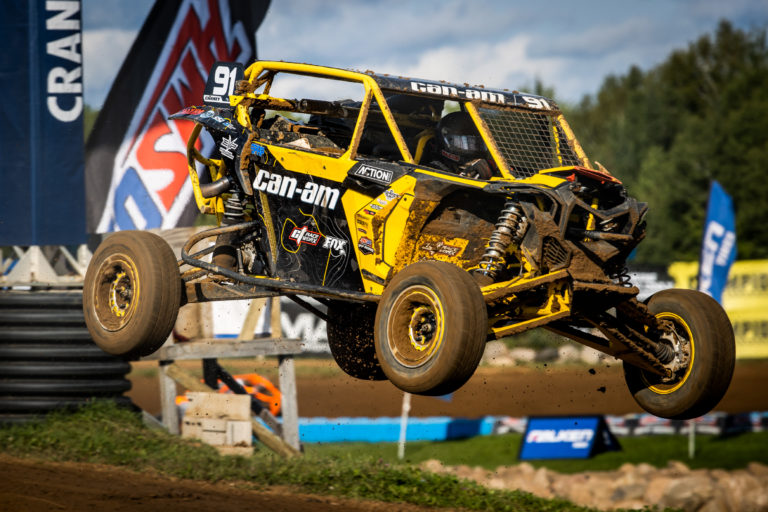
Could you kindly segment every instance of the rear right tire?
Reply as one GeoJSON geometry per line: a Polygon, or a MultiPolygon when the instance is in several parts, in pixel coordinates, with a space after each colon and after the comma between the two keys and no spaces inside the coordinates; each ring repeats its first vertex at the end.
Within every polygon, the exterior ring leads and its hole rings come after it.
{"type": "Polygon", "coordinates": [[[688,362],[669,379],[663,379],[659,376],[625,363],[624,368],[626,383],[635,400],[643,409],[657,416],[672,419],[688,419],[698,417],[712,410],[726,393],[733,374],[735,359],[735,341],[731,324],[721,305],[707,295],[694,290],[670,289],[653,294],[648,303],[648,308],[656,317],[670,323],[674,327],[676,341],[672,344],[679,358],[688,362]]]}

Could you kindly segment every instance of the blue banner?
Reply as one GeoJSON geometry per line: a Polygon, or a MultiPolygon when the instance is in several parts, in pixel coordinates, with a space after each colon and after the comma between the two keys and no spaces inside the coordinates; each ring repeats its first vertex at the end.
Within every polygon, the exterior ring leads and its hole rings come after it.
{"type": "Polygon", "coordinates": [[[16,0],[0,0],[0,31],[3,35],[4,47],[0,55],[0,123],[3,127],[0,148],[3,164],[0,168],[0,245],[64,245],[84,243],[86,238],[85,225],[83,122],[81,20],[81,0],[52,1],[32,0],[23,3],[16,0]]]}
{"type": "Polygon", "coordinates": [[[736,257],[735,215],[731,198],[717,181],[713,181],[711,185],[700,258],[698,281],[698,289],[714,298],[717,302],[722,302],[722,294],[727,282],[729,270],[736,257]]]}
{"type": "Polygon", "coordinates": [[[604,451],[621,450],[620,445],[608,428],[603,416],[584,416],[582,417],[533,417],[529,418],[519,455],[519,460],[542,459],[564,459],[587,458],[604,451]]]}

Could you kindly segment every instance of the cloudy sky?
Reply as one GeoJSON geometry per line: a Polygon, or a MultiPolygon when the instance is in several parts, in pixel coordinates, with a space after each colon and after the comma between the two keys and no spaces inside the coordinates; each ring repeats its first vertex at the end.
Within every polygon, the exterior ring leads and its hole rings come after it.
{"type": "MultiPolygon", "coordinates": [[[[506,0],[274,0],[257,36],[259,57],[264,59],[296,61],[424,78],[481,84],[496,88],[530,89],[537,79],[555,90],[555,98],[561,102],[577,102],[583,95],[596,93],[606,75],[625,73],[632,64],[647,70],[665,59],[673,49],[683,48],[703,34],[713,32],[721,19],[727,19],[741,29],[768,27],[768,3],[764,0],[581,0],[552,0],[545,2],[506,0]]],[[[83,0],[83,32],[85,100],[90,106],[99,107],[154,0],[83,0]]]]}

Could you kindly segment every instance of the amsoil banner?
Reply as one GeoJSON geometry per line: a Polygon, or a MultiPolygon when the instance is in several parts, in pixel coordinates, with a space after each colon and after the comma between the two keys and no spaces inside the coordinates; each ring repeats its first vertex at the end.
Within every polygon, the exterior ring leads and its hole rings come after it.
{"type": "MultiPolygon", "coordinates": [[[[187,105],[201,104],[204,85],[211,65],[218,60],[248,64],[256,58],[255,33],[266,13],[270,0],[157,0],[119,72],[86,145],[86,184],[88,232],[102,232],[131,229],[168,228],[192,224],[197,214],[186,164],[186,141],[194,126],[190,121],[166,119],[187,105]]],[[[212,139],[201,137],[198,147],[204,155],[212,151],[212,139]]]]}
{"type": "MultiPolygon", "coordinates": [[[[731,267],[726,286],[722,296],[722,303],[733,325],[736,342],[736,358],[768,358],[768,260],[742,260],[734,263],[731,267]]],[[[697,288],[698,263],[694,262],[677,262],[669,266],[669,274],[674,278],[676,287],[693,289],[697,288]]]]}
{"type": "Polygon", "coordinates": [[[83,79],[81,33],[81,5],[79,0],[60,1],[30,0],[0,0],[0,33],[3,39],[3,47],[0,53],[0,154],[2,161],[0,169],[0,245],[63,245],[84,243],[86,238],[83,175],[83,79]]]}

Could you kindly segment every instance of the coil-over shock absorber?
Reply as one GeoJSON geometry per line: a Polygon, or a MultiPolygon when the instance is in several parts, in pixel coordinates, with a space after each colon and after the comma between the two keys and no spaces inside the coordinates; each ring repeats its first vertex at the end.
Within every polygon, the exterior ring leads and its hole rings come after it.
{"type": "Polygon", "coordinates": [[[527,220],[514,200],[508,200],[504,206],[486,247],[478,268],[474,270],[474,276],[481,286],[491,284],[502,269],[505,262],[504,255],[511,244],[519,244],[523,237],[528,224],[527,220]]]}
{"type": "MultiPolygon", "coordinates": [[[[241,266],[236,249],[232,244],[235,237],[239,235],[235,233],[225,233],[217,237],[216,242],[216,246],[213,252],[213,264],[230,270],[234,270],[241,266]]],[[[244,221],[244,213],[241,195],[239,190],[234,190],[224,203],[224,212],[222,220],[222,225],[233,225],[244,221]]]]}

